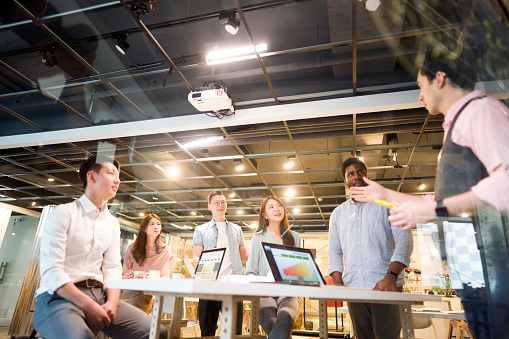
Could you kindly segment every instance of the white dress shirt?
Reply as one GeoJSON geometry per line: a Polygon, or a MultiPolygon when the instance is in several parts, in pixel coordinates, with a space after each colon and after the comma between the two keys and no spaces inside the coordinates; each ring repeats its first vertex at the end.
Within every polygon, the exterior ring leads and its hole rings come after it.
{"type": "Polygon", "coordinates": [[[41,281],[37,296],[45,292],[52,294],[59,288],[65,284],[71,282],[75,283],[86,279],[92,279],[102,282],[107,286],[109,280],[120,280],[122,272],[120,250],[120,228],[118,220],[111,215],[105,203],[100,211],[84,194],[80,199],[70,203],[58,206],[49,214],[45,223],[41,240],[40,265],[41,281]]]}

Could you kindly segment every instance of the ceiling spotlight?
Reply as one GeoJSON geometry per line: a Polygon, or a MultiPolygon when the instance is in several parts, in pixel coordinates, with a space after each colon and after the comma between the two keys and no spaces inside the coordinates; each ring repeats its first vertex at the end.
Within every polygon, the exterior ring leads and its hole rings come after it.
{"type": "Polygon", "coordinates": [[[379,0],[367,0],[366,3],[366,9],[369,11],[376,11],[379,7],[381,3],[381,1],[379,0]]]}
{"type": "Polygon", "coordinates": [[[221,24],[225,24],[225,30],[229,33],[233,35],[237,34],[240,25],[240,21],[236,18],[236,12],[232,11],[233,12],[224,12],[220,14],[219,19],[219,20],[221,24]]]}
{"type": "Polygon", "coordinates": [[[145,215],[145,213],[141,212],[139,214],[140,217],[144,217],[145,215]]]}
{"type": "Polygon", "coordinates": [[[238,210],[237,213],[238,214],[240,215],[244,213],[243,212],[242,210],[238,210]]]}
{"type": "Polygon", "coordinates": [[[231,193],[229,196],[230,198],[234,198],[235,197],[235,193],[231,193]]]}
{"type": "Polygon", "coordinates": [[[116,38],[116,42],[115,46],[118,51],[122,54],[125,55],[127,51],[131,44],[127,43],[127,33],[116,38]]]}
{"type": "Polygon", "coordinates": [[[197,213],[195,211],[192,211],[191,213],[194,217],[197,213]]]}
{"type": "Polygon", "coordinates": [[[35,200],[34,202],[31,203],[32,206],[35,206],[36,204],[35,200]]]}
{"type": "Polygon", "coordinates": [[[52,67],[58,64],[58,61],[55,55],[54,54],[56,49],[54,48],[48,48],[43,50],[43,54],[42,61],[44,65],[48,67],[52,67]]]}
{"type": "Polygon", "coordinates": [[[294,210],[293,208],[293,213],[297,214],[300,213],[300,209],[299,208],[295,208],[294,210]]]}
{"type": "Polygon", "coordinates": [[[422,182],[420,183],[419,183],[418,187],[420,190],[424,190],[426,187],[426,185],[422,182]]]}
{"type": "Polygon", "coordinates": [[[235,167],[237,171],[242,171],[244,169],[244,165],[243,164],[242,159],[235,159],[234,161],[235,167]]]}
{"type": "Polygon", "coordinates": [[[461,217],[466,218],[470,217],[469,216],[468,213],[463,212],[461,215],[461,217]]]}
{"type": "Polygon", "coordinates": [[[361,155],[361,151],[355,151],[355,157],[357,157],[360,161],[364,162],[364,159],[361,155]]]}
{"type": "Polygon", "coordinates": [[[295,155],[290,155],[288,156],[287,157],[287,162],[285,164],[285,168],[288,169],[292,168],[294,164],[294,161],[296,157],[295,155]]]}
{"type": "Polygon", "coordinates": [[[52,182],[56,179],[53,178],[48,178],[48,181],[52,182]]]}
{"type": "Polygon", "coordinates": [[[177,167],[176,166],[173,166],[169,167],[166,171],[167,175],[171,177],[175,177],[177,176],[179,172],[177,167]]]}
{"type": "Polygon", "coordinates": [[[295,190],[292,188],[288,188],[285,193],[285,196],[290,197],[294,196],[295,194],[295,190]]]}
{"type": "Polygon", "coordinates": [[[247,226],[252,229],[255,229],[259,226],[255,223],[253,223],[247,226]]]}

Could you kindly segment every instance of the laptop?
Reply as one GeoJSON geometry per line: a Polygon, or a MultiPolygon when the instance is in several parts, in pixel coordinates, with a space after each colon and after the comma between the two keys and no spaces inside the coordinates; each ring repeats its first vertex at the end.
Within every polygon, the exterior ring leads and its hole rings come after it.
{"type": "Polygon", "coordinates": [[[311,250],[307,249],[282,245],[262,242],[262,248],[263,248],[276,283],[282,283],[312,286],[321,286],[326,285],[325,281],[312,255],[311,250]]]}
{"type": "Polygon", "coordinates": [[[206,250],[202,251],[199,260],[195,273],[193,278],[197,279],[212,280],[216,280],[219,274],[220,270],[226,250],[226,248],[213,248],[215,249],[206,250]]]}

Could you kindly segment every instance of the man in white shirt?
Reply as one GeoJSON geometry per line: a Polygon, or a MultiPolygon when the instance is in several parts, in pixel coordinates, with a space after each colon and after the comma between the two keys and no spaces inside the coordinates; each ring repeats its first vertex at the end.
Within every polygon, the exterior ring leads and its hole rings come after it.
{"type": "MultiPolygon", "coordinates": [[[[106,288],[110,280],[121,279],[120,242],[120,228],[118,220],[112,216],[107,207],[107,201],[115,196],[119,186],[119,165],[116,160],[106,159],[99,161],[96,156],[91,156],[81,165],[79,175],[85,188],[85,194],[73,202],[58,206],[49,214],[45,223],[41,243],[40,269],[41,279],[34,311],[34,328],[46,338],[88,338],[93,339],[100,330],[111,338],[148,338],[150,329],[150,317],[140,310],[119,300],[119,290],[106,288]]],[[[162,326],[160,338],[167,338],[166,331],[162,326]]]]}
{"type": "MultiPolygon", "coordinates": [[[[242,263],[246,263],[248,259],[248,253],[244,245],[243,234],[241,227],[226,220],[227,200],[221,191],[212,191],[208,197],[208,208],[212,213],[213,217],[211,221],[197,227],[193,236],[193,259],[196,266],[203,250],[226,247],[226,250],[221,267],[218,278],[232,274],[235,275],[243,275],[242,263]]],[[[222,305],[220,301],[208,300],[200,300],[198,308],[201,336],[214,336],[216,331],[219,312],[222,305]]],[[[237,326],[236,333],[241,335],[242,327],[242,303],[239,303],[237,311],[237,326]]]]}

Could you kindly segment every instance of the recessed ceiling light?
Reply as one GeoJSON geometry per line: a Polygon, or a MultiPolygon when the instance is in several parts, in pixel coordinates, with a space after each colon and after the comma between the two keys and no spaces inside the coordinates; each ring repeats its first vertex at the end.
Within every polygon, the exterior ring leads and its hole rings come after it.
{"type": "Polygon", "coordinates": [[[235,196],[235,193],[230,193],[229,197],[232,198],[236,197],[235,196]]]}
{"type": "Polygon", "coordinates": [[[34,202],[31,203],[32,206],[35,206],[36,204],[35,200],[34,202]]]}
{"type": "Polygon", "coordinates": [[[145,216],[145,213],[141,212],[139,214],[140,218],[141,217],[145,216]]]}
{"type": "Polygon", "coordinates": [[[425,184],[421,182],[418,187],[420,190],[424,190],[426,187],[426,185],[425,184]]]}
{"type": "Polygon", "coordinates": [[[48,181],[52,182],[56,180],[53,178],[48,178],[48,181]]]}
{"type": "Polygon", "coordinates": [[[293,208],[293,213],[297,213],[296,214],[300,213],[300,209],[299,208],[295,208],[294,210],[293,208]]]}
{"type": "Polygon", "coordinates": [[[469,216],[469,214],[464,212],[461,214],[461,217],[466,218],[470,217],[469,216]]]}
{"type": "Polygon", "coordinates": [[[237,214],[240,214],[238,215],[245,213],[241,210],[239,210],[238,209],[237,214]]]}
{"type": "Polygon", "coordinates": [[[196,215],[197,213],[194,211],[191,212],[192,215],[196,215]]]}

